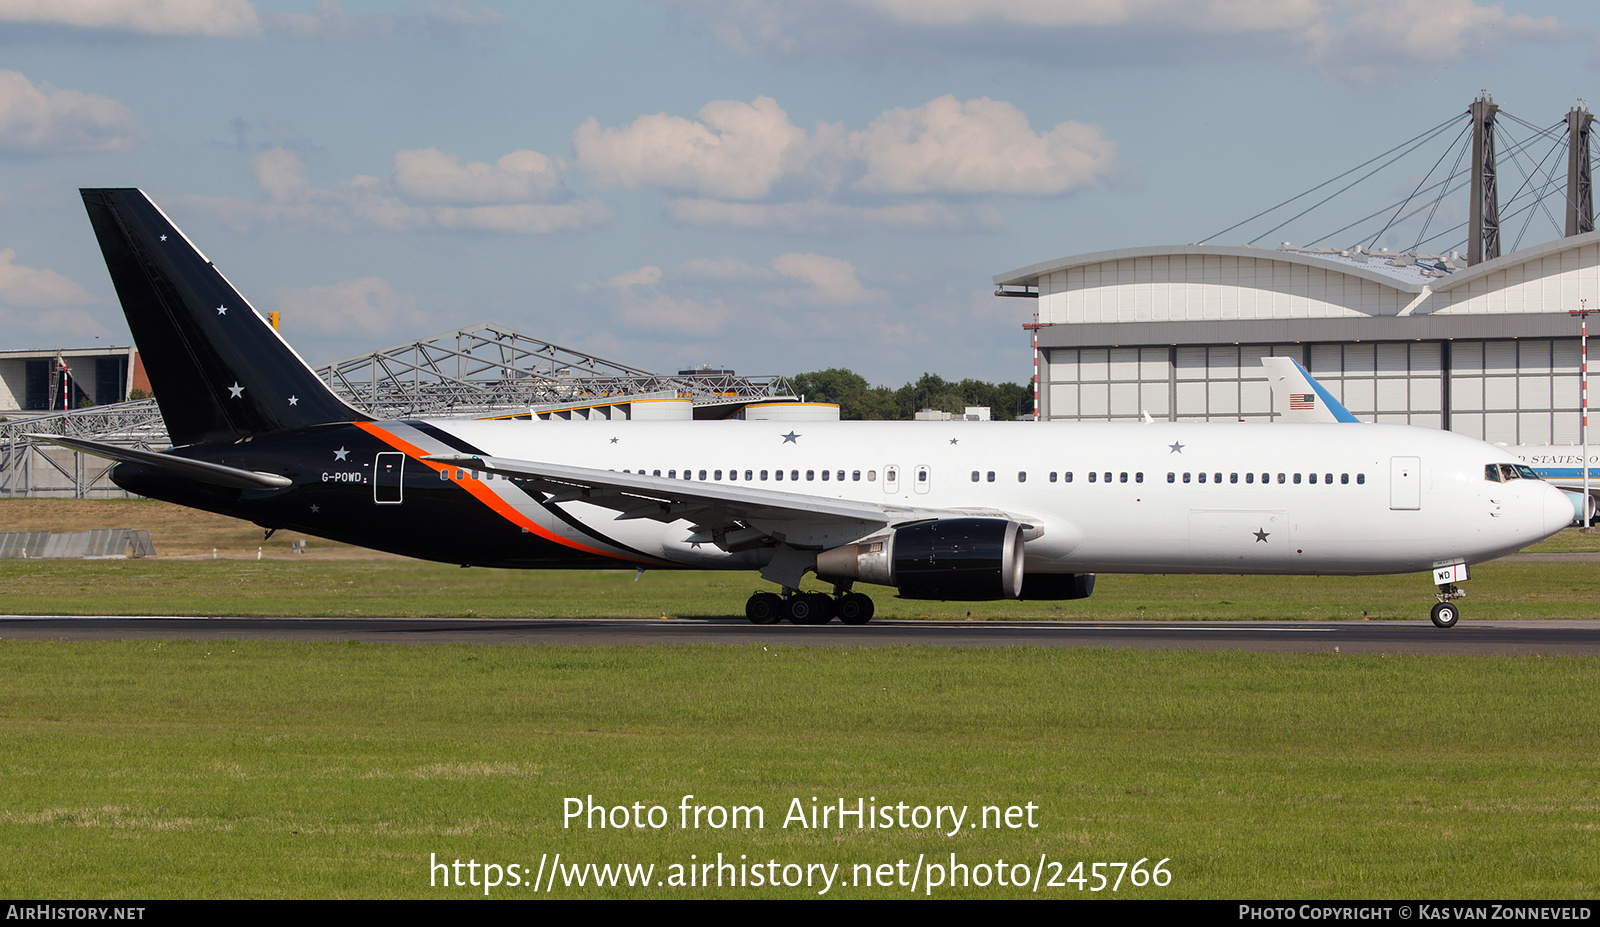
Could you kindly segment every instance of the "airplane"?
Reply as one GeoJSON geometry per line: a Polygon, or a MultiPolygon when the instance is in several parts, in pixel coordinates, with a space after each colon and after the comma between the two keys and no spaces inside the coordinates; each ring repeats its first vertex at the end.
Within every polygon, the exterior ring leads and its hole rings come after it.
{"type": "Polygon", "coordinates": [[[1090,596],[1097,572],[1369,575],[1429,571],[1437,588],[1431,621],[1451,628],[1469,565],[1510,553],[1564,528],[1573,512],[1563,496],[1497,447],[1437,429],[1382,425],[1340,431],[1300,424],[876,422],[548,422],[537,420],[375,420],[340,400],[154,203],[138,189],[83,189],[81,194],[174,446],[158,453],[57,435],[41,438],[117,461],[110,478],[131,493],[253,521],[270,532],[285,529],[423,559],[500,568],[668,568],[757,570],[782,591],[756,591],[746,603],[746,618],[758,624],[866,623],[875,605],[855,584],[890,586],[903,598],[1070,600],[1090,596]],[[799,591],[807,572],[832,585],[832,594],[799,591]]]}
{"type": "MultiPolygon", "coordinates": [[[[1292,357],[1261,357],[1277,407],[1281,410],[1279,422],[1361,423],[1292,357]]],[[[1600,469],[1594,469],[1591,461],[1589,496],[1585,498],[1581,448],[1577,446],[1509,446],[1496,444],[1521,463],[1530,467],[1535,475],[1560,489],[1566,496],[1573,509],[1572,525],[1592,524],[1597,514],[1596,494],[1600,494],[1600,469]]]]}

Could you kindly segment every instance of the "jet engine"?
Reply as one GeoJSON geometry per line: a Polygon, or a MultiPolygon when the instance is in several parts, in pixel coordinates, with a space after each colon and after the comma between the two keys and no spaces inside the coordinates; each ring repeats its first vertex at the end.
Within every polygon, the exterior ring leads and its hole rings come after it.
{"type": "Polygon", "coordinates": [[[1018,598],[1023,586],[1024,542],[1020,523],[1000,518],[952,518],[907,525],[876,536],[818,554],[816,571],[819,578],[836,582],[859,581],[896,587],[903,598],[967,601],[1018,598]]]}

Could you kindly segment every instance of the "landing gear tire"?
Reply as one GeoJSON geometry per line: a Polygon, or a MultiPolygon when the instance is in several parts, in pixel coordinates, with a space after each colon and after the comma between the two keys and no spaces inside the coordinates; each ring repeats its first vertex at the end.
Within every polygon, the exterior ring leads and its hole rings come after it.
{"type": "Polygon", "coordinates": [[[832,602],[827,596],[816,593],[802,593],[791,596],[785,604],[785,617],[794,625],[820,625],[828,623],[832,618],[832,602]]]}
{"type": "Polygon", "coordinates": [[[754,594],[747,600],[746,609],[746,616],[752,623],[760,625],[769,625],[777,622],[783,617],[784,603],[781,597],[773,593],[767,592],[759,592],[754,594]]]}
{"type": "Polygon", "coordinates": [[[1454,604],[1447,602],[1438,602],[1431,610],[1430,617],[1433,624],[1440,628],[1445,629],[1451,628],[1458,622],[1460,615],[1459,611],[1454,604]]]}
{"type": "Polygon", "coordinates": [[[874,613],[874,605],[870,597],[859,593],[846,593],[838,598],[835,603],[837,612],[841,622],[847,625],[863,625],[870,621],[874,613]]]}

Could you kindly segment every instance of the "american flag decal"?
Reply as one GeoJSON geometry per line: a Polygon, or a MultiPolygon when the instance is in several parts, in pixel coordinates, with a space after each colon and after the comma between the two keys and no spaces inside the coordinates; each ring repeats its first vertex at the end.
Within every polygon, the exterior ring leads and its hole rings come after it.
{"type": "Polygon", "coordinates": [[[1309,394],[1301,393],[1299,394],[1290,394],[1289,399],[1289,406],[1290,410],[1310,410],[1315,408],[1315,394],[1309,394]]]}

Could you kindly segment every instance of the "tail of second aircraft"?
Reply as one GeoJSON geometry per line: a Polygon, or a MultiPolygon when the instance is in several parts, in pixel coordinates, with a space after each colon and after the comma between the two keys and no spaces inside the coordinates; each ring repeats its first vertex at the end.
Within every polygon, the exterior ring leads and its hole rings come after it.
{"type": "Polygon", "coordinates": [[[1278,410],[1279,422],[1358,423],[1359,419],[1353,415],[1319,383],[1294,358],[1268,356],[1260,358],[1267,374],[1278,410]]]}
{"type": "Polygon", "coordinates": [[[80,191],[173,444],[231,443],[245,437],[325,423],[367,420],[337,397],[143,192],[137,189],[84,189],[80,191]]]}

